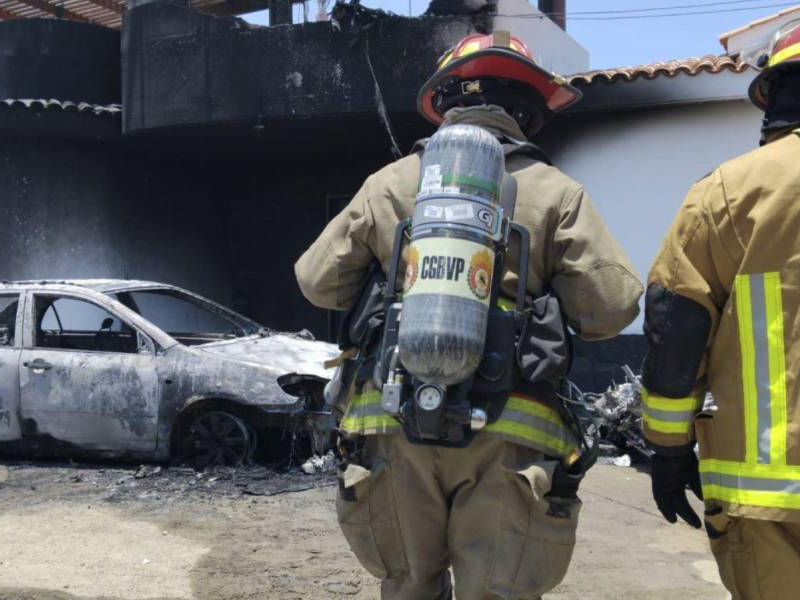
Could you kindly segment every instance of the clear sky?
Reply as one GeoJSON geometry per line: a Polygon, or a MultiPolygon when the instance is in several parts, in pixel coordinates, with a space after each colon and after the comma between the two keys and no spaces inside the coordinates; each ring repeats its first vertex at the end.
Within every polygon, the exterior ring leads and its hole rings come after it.
{"type": "MultiPolygon", "coordinates": [[[[592,69],[630,65],[709,54],[719,54],[724,52],[717,38],[720,34],[798,3],[773,0],[617,0],[567,0],[567,31],[590,52],[592,69]],[[633,11],[639,12],[592,14],[601,11],[633,11]],[[649,18],[623,19],[619,16],[645,16],[649,18]],[[681,7],[668,10],[647,10],[676,6],[681,7]],[[707,14],[678,14],[691,12],[707,14]]],[[[429,0],[362,0],[363,5],[407,15],[411,6],[411,15],[418,15],[427,8],[429,0]]],[[[248,17],[251,22],[266,24],[266,15],[255,14],[248,17]]],[[[310,0],[307,8],[311,19],[317,11],[317,1],[310,0]]],[[[302,6],[295,6],[296,19],[302,20],[302,6]]]]}

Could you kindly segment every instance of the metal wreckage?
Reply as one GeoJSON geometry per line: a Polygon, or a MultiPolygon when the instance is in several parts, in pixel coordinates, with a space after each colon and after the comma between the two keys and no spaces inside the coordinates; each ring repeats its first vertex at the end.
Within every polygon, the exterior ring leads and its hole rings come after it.
{"type": "Polygon", "coordinates": [[[649,463],[653,453],[648,446],[642,433],[642,389],[640,377],[633,372],[628,365],[622,367],[625,382],[610,386],[604,393],[582,393],[570,384],[571,395],[567,400],[582,423],[586,434],[595,440],[601,455],[629,454],[633,463],[649,463]]]}

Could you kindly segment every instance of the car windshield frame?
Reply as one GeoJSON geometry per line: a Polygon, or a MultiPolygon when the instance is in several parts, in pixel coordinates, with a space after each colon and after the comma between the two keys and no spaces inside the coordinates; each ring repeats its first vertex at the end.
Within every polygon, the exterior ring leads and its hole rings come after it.
{"type": "Polygon", "coordinates": [[[195,345],[199,346],[244,338],[260,334],[267,329],[258,323],[218,303],[183,289],[170,286],[147,286],[141,287],[117,289],[105,291],[105,295],[120,303],[137,314],[146,321],[183,345],[195,345]],[[171,332],[163,329],[140,310],[131,294],[153,292],[166,295],[184,301],[227,321],[239,331],[225,335],[215,333],[197,334],[178,332],[171,332]]]}

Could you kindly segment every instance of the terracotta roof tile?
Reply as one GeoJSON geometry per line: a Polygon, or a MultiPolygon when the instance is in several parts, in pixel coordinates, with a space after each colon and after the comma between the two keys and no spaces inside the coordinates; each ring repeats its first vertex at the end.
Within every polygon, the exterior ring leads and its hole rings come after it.
{"type": "Polygon", "coordinates": [[[61,101],[53,99],[2,99],[0,102],[0,108],[39,108],[49,110],[59,110],[67,112],[87,113],[91,113],[98,116],[102,115],[119,116],[122,110],[122,106],[118,104],[100,105],[91,104],[83,102],[78,103],[67,101],[61,101]]]}
{"type": "Polygon", "coordinates": [[[741,72],[747,69],[749,65],[737,61],[726,55],[706,55],[706,56],[634,66],[591,71],[586,73],[575,74],[567,78],[572,85],[588,85],[596,82],[633,81],[639,78],[652,79],[661,76],[673,77],[680,74],[686,74],[692,76],[702,73],[710,73],[714,74],[726,71],[741,72]]]}

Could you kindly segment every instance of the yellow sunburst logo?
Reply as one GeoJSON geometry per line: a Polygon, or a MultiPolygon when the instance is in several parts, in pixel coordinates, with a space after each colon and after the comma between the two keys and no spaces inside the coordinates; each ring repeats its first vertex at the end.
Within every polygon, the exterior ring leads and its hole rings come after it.
{"type": "Polygon", "coordinates": [[[468,277],[469,286],[475,296],[480,300],[486,300],[491,292],[492,279],[492,275],[494,264],[491,256],[488,250],[482,250],[471,257],[470,265],[471,265],[468,277]]]}
{"type": "Polygon", "coordinates": [[[406,268],[404,284],[404,291],[408,292],[417,280],[419,269],[419,251],[413,245],[409,247],[407,268],[406,268]]]}

